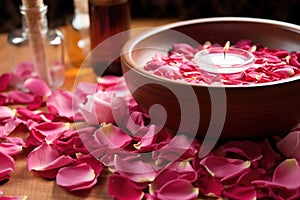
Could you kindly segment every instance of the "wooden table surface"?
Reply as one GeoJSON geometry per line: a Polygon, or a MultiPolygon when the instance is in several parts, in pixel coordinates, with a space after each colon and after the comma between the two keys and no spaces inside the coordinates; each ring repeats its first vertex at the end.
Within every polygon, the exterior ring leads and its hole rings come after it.
{"type": "MultiPolygon", "coordinates": [[[[29,172],[27,168],[27,163],[25,153],[15,156],[15,171],[10,174],[10,179],[5,183],[0,183],[0,190],[4,190],[3,191],[5,195],[20,196],[27,196],[29,200],[36,200],[34,199],[43,200],[80,200],[84,199],[88,200],[111,199],[107,193],[107,177],[108,173],[106,169],[101,175],[97,184],[92,189],[85,191],[69,192],[65,189],[57,185],[55,181],[51,180],[47,180],[43,178],[38,176],[35,172],[29,172]]],[[[8,53],[7,34],[0,34],[0,74],[5,72],[9,72],[10,69],[9,64],[8,53]]],[[[176,19],[136,19],[132,20],[131,27],[134,28],[151,27],[161,25],[172,22],[176,21],[176,19]]],[[[72,90],[73,88],[75,76],[77,71],[68,61],[67,53],[65,53],[66,57],[66,63],[65,82],[63,86],[64,89],[72,90]]]]}

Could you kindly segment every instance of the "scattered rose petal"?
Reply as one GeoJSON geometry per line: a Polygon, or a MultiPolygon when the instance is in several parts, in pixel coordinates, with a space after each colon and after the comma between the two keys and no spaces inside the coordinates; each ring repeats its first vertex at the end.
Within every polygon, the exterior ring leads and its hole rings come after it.
{"type": "Polygon", "coordinates": [[[80,164],[75,166],[72,166],[64,167],[59,170],[57,174],[56,179],[57,184],[61,186],[66,188],[71,191],[89,189],[94,186],[97,182],[97,176],[96,176],[94,171],[91,166],[85,163],[80,164]]]}
{"type": "Polygon", "coordinates": [[[62,167],[68,165],[74,160],[70,157],[65,155],[59,155],[58,151],[46,143],[42,143],[41,145],[30,152],[27,159],[27,163],[28,169],[29,171],[34,170],[40,172],[45,172],[43,173],[39,173],[43,176],[47,178],[54,178],[58,170],[62,167]]]}
{"type": "Polygon", "coordinates": [[[159,189],[160,190],[155,191],[154,195],[156,198],[157,199],[162,200],[166,199],[171,200],[185,199],[186,200],[192,200],[197,198],[199,191],[199,189],[194,187],[191,182],[188,181],[183,179],[176,179],[168,182],[159,189]]]}
{"type": "Polygon", "coordinates": [[[57,90],[52,92],[51,95],[49,95],[46,101],[46,104],[48,109],[51,113],[56,114],[62,117],[64,117],[70,120],[74,119],[73,118],[72,98],[72,93],[68,91],[64,90],[60,89],[62,90],[57,90]]]}
{"type": "Polygon", "coordinates": [[[252,182],[252,183],[261,187],[270,187],[275,188],[292,190],[299,189],[300,187],[299,176],[300,178],[300,169],[299,164],[296,159],[286,159],[286,160],[279,164],[274,171],[273,178],[272,176],[272,181],[258,180],[252,182]]]}
{"type": "Polygon", "coordinates": [[[115,171],[129,179],[135,182],[139,183],[144,182],[153,181],[156,174],[156,170],[150,164],[146,163],[139,159],[139,157],[134,157],[129,159],[115,155],[114,163],[115,171]]]}
{"type": "Polygon", "coordinates": [[[132,138],[121,130],[120,128],[111,124],[108,124],[101,127],[97,130],[95,131],[94,135],[96,142],[98,142],[100,144],[105,145],[110,149],[121,148],[126,146],[131,142],[132,138]]]}
{"type": "Polygon", "coordinates": [[[1,181],[5,180],[9,178],[9,173],[12,171],[14,171],[14,159],[9,155],[1,151],[0,152],[0,164],[1,162],[0,169],[0,181],[1,181]]]}
{"type": "Polygon", "coordinates": [[[299,162],[300,160],[300,131],[293,131],[289,133],[289,134],[279,141],[278,141],[276,145],[280,152],[287,158],[296,158],[299,162]]]}
{"type": "Polygon", "coordinates": [[[134,182],[121,175],[115,174],[108,177],[108,194],[114,198],[120,200],[140,200],[143,198],[144,194],[144,193],[140,187],[134,182]]]}
{"type": "Polygon", "coordinates": [[[42,80],[38,78],[28,78],[24,83],[24,88],[28,89],[31,93],[36,95],[43,96],[49,96],[51,94],[51,90],[47,84],[42,80]]]}
{"type": "Polygon", "coordinates": [[[8,107],[6,106],[0,106],[0,123],[3,123],[5,120],[13,118],[15,116],[15,112],[8,107]]]}
{"type": "Polygon", "coordinates": [[[196,172],[192,167],[189,162],[185,161],[186,162],[174,162],[163,168],[158,172],[154,180],[150,185],[150,194],[154,194],[155,191],[160,189],[166,183],[175,179],[184,179],[188,181],[192,182],[196,181],[197,177],[197,173],[196,172]]]}
{"type": "Polygon", "coordinates": [[[251,163],[249,161],[245,161],[237,159],[233,159],[215,156],[208,156],[201,160],[200,162],[201,166],[202,164],[212,176],[219,178],[223,181],[233,178],[237,177],[245,170],[250,167],[251,163]]]}
{"type": "Polygon", "coordinates": [[[69,123],[59,122],[42,122],[44,123],[37,124],[29,127],[29,129],[31,132],[32,136],[34,136],[34,138],[41,142],[45,141],[50,144],[55,140],[62,136],[64,132],[68,131],[71,127],[69,123]]]}
{"type": "Polygon", "coordinates": [[[0,87],[0,92],[6,91],[8,89],[10,82],[12,78],[12,75],[7,73],[6,74],[2,74],[0,77],[0,84],[1,82],[0,87]]]}
{"type": "Polygon", "coordinates": [[[21,91],[9,91],[7,95],[8,101],[8,102],[16,104],[28,104],[34,101],[35,97],[33,94],[26,93],[21,91]]]}
{"type": "Polygon", "coordinates": [[[0,144],[0,152],[6,153],[7,154],[11,156],[13,156],[17,154],[23,150],[21,149],[23,149],[21,145],[13,144],[15,143],[9,143],[3,142],[1,143],[0,144]]]}

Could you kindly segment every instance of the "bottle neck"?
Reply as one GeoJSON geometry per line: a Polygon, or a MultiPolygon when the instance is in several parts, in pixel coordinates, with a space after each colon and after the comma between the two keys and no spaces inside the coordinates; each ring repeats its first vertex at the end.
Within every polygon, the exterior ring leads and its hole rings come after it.
{"type": "Polygon", "coordinates": [[[35,26],[40,30],[42,34],[46,34],[48,30],[48,23],[46,13],[47,15],[47,5],[43,5],[39,7],[35,8],[27,8],[27,7],[23,5],[21,6],[20,7],[20,12],[22,15],[22,27],[25,32],[28,33],[29,29],[29,25],[27,20],[26,19],[26,18],[36,22],[35,26]]]}

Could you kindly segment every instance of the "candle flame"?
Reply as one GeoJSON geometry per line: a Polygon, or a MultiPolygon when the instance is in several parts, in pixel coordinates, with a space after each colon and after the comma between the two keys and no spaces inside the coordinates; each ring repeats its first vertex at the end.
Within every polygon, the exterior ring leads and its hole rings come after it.
{"type": "Polygon", "coordinates": [[[227,41],[223,49],[224,56],[224,60],[226,56],[226,53],[228,50],[230,46],[230,41],[227,41]]]}

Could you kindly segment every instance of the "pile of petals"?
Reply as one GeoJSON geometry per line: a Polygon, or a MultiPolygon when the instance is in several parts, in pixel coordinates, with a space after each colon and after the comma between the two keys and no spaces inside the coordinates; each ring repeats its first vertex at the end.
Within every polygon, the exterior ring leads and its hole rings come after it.
{"type": "Polygon", "coordinates": [[[240,48],[252,52],[255,57],[255,62],[253,66],[246,70],[239,73],[229,74],[220,74],[219,76],[206,72],[196,65],[196,64],[193,60],[194,55],[199,51],[210,47],[221,46],[218,44],[211,44],[210,42],[206,42],[198,47],[194,48],[188,44],[182,43],[173,44],[172,48],[166,55],[162,54],[157,54],[149,61],[145,64],[144,69],[156,75],[170,79],[189,82],[189,83],[206,85],[215,82],[221,82],[225,85],[244,85],[271,82],[288,78],[296,75],[300,73],[300,53],[295,51],[291,52],[281,49],[274,49],[265,47],[261,45],[245,39],[237,42],[231,47],[240,48]]]}
{"type": "MultiPolygon", "coordinates": [[[[152,124],[149,116],[140,109],[129,93],[122,77],[106,76],[100,79],[98,84],[81,83],[74,89],[73,93],[61,89],[52,91],[43,81],[37,78],[28,78],[21,89],[11,88],[14,79],[12,74],[2,74],[0,78],[0,95],[1,99],[0,110],[0,182],[7,181],[14,170],[14,156],[18,154],[27,155],[28,170],[33,171],[39,176],[55,181],[60,186],[70,191],[84,190],[92,188],[106,174],[102,172],[104,168],[108,169],[108,193],[112,198],[128,200],[143,199],[148,200],[214,198],[243,199],[300,199],[300,193],[300,126],[295,128],[284,138],[277,136],[257,141],[228,141],[217,145],[209,154],[202,158],[198,157],[201,147],[201,140],[192,138],[182,134],[175,134],[159,124],[152,124]]],[[[4,196],[1,190],[0,199],[25,199],[25,197],[4,196]]]]}

